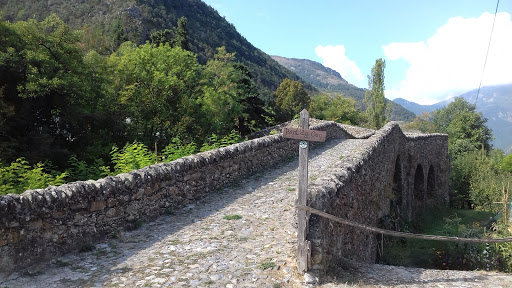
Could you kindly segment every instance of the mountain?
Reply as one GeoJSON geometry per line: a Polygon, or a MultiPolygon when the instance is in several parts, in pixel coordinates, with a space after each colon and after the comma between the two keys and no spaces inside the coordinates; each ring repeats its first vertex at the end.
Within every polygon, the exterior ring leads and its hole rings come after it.
{"type": "MultiPolygon", "coordinates": [[[[502,149],[508,153],[512,153],[512,84],[489,86],[482,87],[477,99],[478,89],[474,89],[459,96],[463,98],[470,103],[476,103],[476,110],[480,112],[488,119],[487,126],[492,129],[494,138],[493,143],[494,147],[502,149]]],[[[400,98],[392,100],[418,115],[423,112],[431,112],[441,108],[449,104],[454,98],[449,99],[432,105],[422,105],[400,98]]]]}
{"type": "Polygon", "coordinates": [[[450,103],[453,100],[447,100],[430,105],[421,105],[414,102],[412,102],[402,98],[396,98],[392,101],[398,104],[417,115],[421,115],[423,111],[429,113],[433,111],[441,108],[450,103]]]}
{"type": "MultiPolygon", "coordinates": [[[[217,11],[200,0],[111,0],[107,1],[97,0],[57,0],[47,1],[25,0],[0,0],[0,9],[3,20],[13,22],[30,18],[41,20],[53,13],[57,14],[63,21],[75,29],[83,29],[86,38],[89,34],[95,41],[93,47],[99,47],[98,42],[104,41],[104,49],[103,54],[110,54],[116,45],[112,39],[116,35],[123,39],[141,44],[150,40],[151,32],[167,29],[171,30],[177,26],[178,19],[184,15],[187,19],[187,26],[191,50],[197,54],[199,62],[203,64],[215,54],[217,47],[225,46],[228,53],[236,52],[235,58],[246,65],[254,76],[260,90],[260,95],[267,102],[284,78],[302,81],[297,75],[280,65],[268,55],[255,47],[236,31],[234,26],[219,15],[217,11]]],[[[316,91],[311,85],[305,83],[305,90],[316,91]]]]}
{"type": "MultiPolygon", "coordinates": [[[[319,63],[314,61],[303,59],[287,58],[279,56],[270,56],[283,66],[296,73],[296,74],[322,92],[332,94],[341,94],[346,97],[351,97],[357,101],[360,109],[365,109],[364,103],[365,89],[359,88],[347,82],[338,72],[326,67],[319,63]]],[[[391,106],[391,111],[390,120],[405,121],[410,121],[415,118],[414,114],[398,104],[388,100],[388,102],[391,106]]]]}

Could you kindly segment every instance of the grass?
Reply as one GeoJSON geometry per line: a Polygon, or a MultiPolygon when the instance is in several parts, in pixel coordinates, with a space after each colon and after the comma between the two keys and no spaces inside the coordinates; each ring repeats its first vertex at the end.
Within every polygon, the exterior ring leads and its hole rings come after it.
{"type": "Polygon", "coordinates": [[[242,216],[237,214],[231,214],[229,215],[225,215],[223,218],[223,219],[228,220],[237,220],[242,219],[242,216]]]}
{"type": "Polygon", "coordinates": [[[259,266],[260,269],[263,270],[271,269],[275,267],[277,265],[273,262],[271,261],[268,261],[261,263],[259,266]]]}

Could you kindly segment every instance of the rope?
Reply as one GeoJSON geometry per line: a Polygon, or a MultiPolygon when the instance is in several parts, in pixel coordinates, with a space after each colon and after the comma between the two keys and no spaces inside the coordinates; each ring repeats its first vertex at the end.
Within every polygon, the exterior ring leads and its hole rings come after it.
{"type": "Polygon", "coordinates": [[[346,219],[340,218],[316,209],[309,207],[301,205],[297,205],[297,208],[326,218],[333,221],[343,224],[362,229],[381,234],[391,236],[408,238],[428,240],[445,241],[459,242],[468,243],[497,243],[512,242],[512,237],[508,238],[498,238],[494,239],[484,238],[465,238],[449,236],[427,235],[423,234],[419,234],[400,232],[382,229],[362,224],[357,223],[346,219]]]}

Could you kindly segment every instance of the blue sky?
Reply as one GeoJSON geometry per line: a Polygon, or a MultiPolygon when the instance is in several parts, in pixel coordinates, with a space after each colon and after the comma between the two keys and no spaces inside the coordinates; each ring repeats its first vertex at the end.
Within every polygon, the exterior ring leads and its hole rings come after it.
{"type": "MultiPolygon", "coordinates": [[[[359,87],[366,88],[368,75],[377,58],[386,59],[386,97],[391,99],[400,97],[423,104],[431,104],[476,88],[479,84],[497,1],[482,0],[408,1],[389,0],[385,1],[348,1],[320,0],[312,1],[268,0],[251,1],[245,0],[203,0],[233,24],[239,32],[255,46],[270,55],[313,60],[338,71],[345,79],[359,87]]],[[[512,19],[512,0],[501,0],[493,35],[493,40],[484,76],[484,85],[512,83],[512,19]]]]}

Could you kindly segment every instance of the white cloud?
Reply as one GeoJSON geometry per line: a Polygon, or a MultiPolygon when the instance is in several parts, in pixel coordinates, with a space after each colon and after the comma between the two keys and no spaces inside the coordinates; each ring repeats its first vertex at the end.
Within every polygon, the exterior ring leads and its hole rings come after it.
{"type": "Polygon", "coordinates": [[[355,62],[347,58],[346,53],[345,47],[343,45],[339,45],[333,46],[331,45],[323,46],[320,45],[315,48],[316,55],[322,59],[323,65],[339,72],[343,78],[353,85],[360,87],[366,87],[365,79],[355,62]]]}
{"type": "MultiPolygon", "coordinates": [[[[451,18],[448,22],[438,29],[436,33],[426,41],[411,43],[392,43],[382,47],[388,61],[403,59],[409,62],[410,66],[405,77],[398,87],[393,87],[386,91],[386,97],[392,99],[399,97],[422,104],[432,104],[469,90],[478,88],[480,81],[491,30],[494,14],[484,13],[478,18],[465,18],[459,17],[451,18]]],[[[510,70],[512,66],[512,23],[510,14],[503,12],[497,14],[490,49],[484,74],[482,86],[499,84],[512,83],[512,74],[510,70]]]]}

